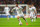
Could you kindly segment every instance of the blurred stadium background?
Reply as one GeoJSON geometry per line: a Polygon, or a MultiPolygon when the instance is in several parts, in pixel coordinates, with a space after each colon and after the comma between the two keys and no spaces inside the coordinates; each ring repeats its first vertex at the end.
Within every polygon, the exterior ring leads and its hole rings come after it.
{"type": "Polygon", "coordinates": [[[40,0],[0,0],[0,27],[40,27],[40,0]],[[21,19],[23,23],[23,24],[24,25],[20,26],[18,21],[16,17],[16,13],[17,14],[15,10],[13,11],[15,12],[11,12],[11,8],[12,10],[16,5],[15,6],[16,2],[18,2],[18,5],[22,7],[23,9],[23,13],[27,15],[27,19],[26,19],[28,23],[28,25],[26,25],[26,22],[22,19],[21,19]],[[31,22],[30,18],[28,17],[30,17],[28,12],[29,6],[33,3],[36,8],[37,12],[37,18],[35,22],[31,22]],[[7,17],[4,11],[4,7],[6,6],[7,3],[7,5],[10,9],[10,13],[9,11],[10,15],[9,16],[9,20],[8,22],[7,17]]]}
{"type": "MultiPolygon", "coordinates": [[[[4,11],[4,8],[6,6],[6,4],[9,6],[10,10],[11,11],[12,8],[15,7],[16,2],[18,2],[19,5],[20,7],[22,5],[23,10],[25,10],[25,11],[23,11],[26,14],[28,15],[28,9],[30,4],[31,5],[33,3],[36,8],[37,11],[37,17],[40,17],[40,0],[0,0],[0,18],[6,18],[6,16],[5,13],[2,12],[4,11]],[[27,9],[27,13],[26,13],[26,9],[27,9]],[[20,5],[20,4],[22,4],[20,5]],[[25,8],[26,7],[26,8],[25,8]],[[25,9],[24,8],[25,8],[25,9]]],[[[9,16],[10,18],[12,16],[15,18],[15,15],[16,13],[13,14],[13,15],[9,16]]],[[[11,12],[10,13],[11,14],[11,12]]],[[[30,17],[28,16],[28,17],[30,17]]]]}

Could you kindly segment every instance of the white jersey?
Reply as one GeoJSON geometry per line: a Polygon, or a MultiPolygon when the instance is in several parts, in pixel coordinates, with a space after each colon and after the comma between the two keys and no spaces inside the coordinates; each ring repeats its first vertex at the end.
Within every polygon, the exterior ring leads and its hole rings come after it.
{"type": "Polygon", "coordinates": [[[36,9],[33,5],[33,7],[30,7],[36,11],[36,9]]]}
{"type": "Polygon", "coordinates": [[[30,14],[32,12],[32,8],[29,8],[30,14]]]}
{"type": "Polygon", "coordinates": [[[10,11],[9,7],[5,7],[4,10],[4,12],[7,14],[5,15],[10,15],[9,11],[10,11]]]}
{"type": "Polygon", "coordinates": [[[30,13],[30,17],[35,17],[34,9],[36,12],[36,8],[34,7],[30,7],[32,8],[29,8],[30,13]]]}
{"type": "Polygon", "coordinates": [[[29,8],[30,13],[34,13],[34,9],[36,12],[36,8],[34,7],[30,7],[32,8],[29,8]]]}
{"type": "Polygon", "coordinates": [[[9,12],[10,11],[9,7],[5,7],[4,10],[4,12],[9,12]]]}
{"type": "Polygon", "coordinates": [[[15,7],[11,10],[13,11],[15,9],[17,13],[17,15],[22,14],[23,14],[22,9],[24,8],[20,7],[15,7]]]}

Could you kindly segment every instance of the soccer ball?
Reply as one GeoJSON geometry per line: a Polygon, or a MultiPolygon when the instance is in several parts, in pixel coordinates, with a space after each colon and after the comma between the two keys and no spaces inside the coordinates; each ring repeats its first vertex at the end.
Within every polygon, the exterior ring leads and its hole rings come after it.
{"type": "Polygon", "coordinates": [[[22,23],[19,23],[19,25],[22,25],[22,23]]]}

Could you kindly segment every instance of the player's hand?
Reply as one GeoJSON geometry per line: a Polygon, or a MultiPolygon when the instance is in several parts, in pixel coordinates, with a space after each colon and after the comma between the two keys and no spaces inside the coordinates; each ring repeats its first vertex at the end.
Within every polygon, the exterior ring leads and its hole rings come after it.
{"type": "Polygon", "coordinates": [[[12,12],[12,11],[11,10],[11,12],[12,12]]]}

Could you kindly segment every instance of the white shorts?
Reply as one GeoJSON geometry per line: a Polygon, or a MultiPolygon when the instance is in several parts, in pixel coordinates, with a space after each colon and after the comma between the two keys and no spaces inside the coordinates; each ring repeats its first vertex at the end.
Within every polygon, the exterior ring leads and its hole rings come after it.
{"type": "Polygon", "coordinates": [[[30,17],[34,18],[35,16],[36,18],[35,13],[33,14],[34,13],[30,13],[30,17]]]}
{"type": "Polygon", "coordinates": [[[23,17],[24,17],[24,14],[20,14],[16,16],[23,17]]]}
{"type": "Polygon", "coordinates": [[[8,12],[6,12],[6,15],[10,15],[10,13],[8,12]]]}

